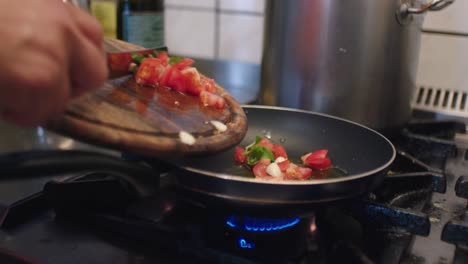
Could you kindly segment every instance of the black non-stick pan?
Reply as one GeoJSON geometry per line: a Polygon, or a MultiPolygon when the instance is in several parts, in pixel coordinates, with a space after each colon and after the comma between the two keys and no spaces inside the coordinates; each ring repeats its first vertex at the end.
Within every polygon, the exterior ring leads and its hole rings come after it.
{"type": "Polygon", "coordinates": [[[261,180],[250,177],[246,170],[242,170],[234,163],[232,150],[208,157],[191,158],[177,161],[180,181],[184,188],[200,193],[225,199],[264,204],[302,204],[326,202],[347,198],[368,192],[380,184],[394,159],[396,154],[395,149],[389,140],[377,132],[358,124],[331,116],[297,110],[283,108],[259,106],[244,107],[247,114],[249,128],[246,136],[240,145],[245,146],[254,141],[256,136],[268,136],[272,141],[283,145],[291,159],[297,159],[308,152],[325,148],[329,150],[328,154],[332,161],[333,165],[347,173],[343,177],[301,181],[294,180],[286,181],[269,181],[261,180]]]}
{"type": "MultiPolygon", "coordinates": [[[[359,124],[324,114],[284,108],[261,106],[244,106],[248,121],[248,133],[240,145],[245,146],[254,141],[256,136],[267,136],[271,141],[283,144],[291,159],[299,159],[301,155],[319,149],[326,148],[334,166],[345,172],[345,176],[321,179],[278,181],[262,180],[254,178],[246,170],[242,170],[234,161],[234,148],[212,155],[173,160],[169,159],[162,161],[173,167],[178,180],[179,187],[190,192],[227,201],[268,205],[311,204],[340,200],[356,196],[371,191],[381,183],[395,158],[396,152],[391,142],[379,133],[359,124]]],[[[100,154],[75,151],[40,151],[32,153],[16,153],[3,155],[0,159],[0,173],[2,177],[11,176],[17,171],[20,175],[38,175],[42,172],[51,173],[84,170],[100,170],[115,171],[118,176],[133,184],[139,193],[146,195],[158,190],[150,182],[160,174],[140,162],[128,161],[115,157],[100,154]]],[[[158,166],[159,162],[144,157],[140,157],[146,164],[158,166]]]]}

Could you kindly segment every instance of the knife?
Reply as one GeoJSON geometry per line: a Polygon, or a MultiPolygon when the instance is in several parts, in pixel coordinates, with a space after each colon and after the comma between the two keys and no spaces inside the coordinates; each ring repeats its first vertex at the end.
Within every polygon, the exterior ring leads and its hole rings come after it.
{"type": "Polygon", "coordinates": [[[158,54],[162,52],[168,52],[168,48],[164,46],[160,47],[148,48],[124,51],[106,51],[107,58],[107,62],[109,69],[109,78],[116,78],[124,76],[130,74],[129,68],[131,63],[132,63],[135,56],[146,56],[151,55],[156,58],[158,54]]]}

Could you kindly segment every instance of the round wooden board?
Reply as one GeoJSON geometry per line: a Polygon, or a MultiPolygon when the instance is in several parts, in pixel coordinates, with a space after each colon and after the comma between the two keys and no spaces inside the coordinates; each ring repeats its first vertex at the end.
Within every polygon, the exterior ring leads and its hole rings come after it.
{"type": "MultiPolygon", "coordinates": [[[[228,149],[241,142],[247,131],[247,118],[240,104],[226,91],[217,84],[216,90],[226,101],[225,109],[218,109],[202,105],[197,96],[182,94],[166,87],[151,88],[137,85],[131,75],[119,78],[108,80],[104,86],[71,102],[62,116],[48,123],[45,128],[60,134],[99,146],[151,157],[157,157],[199,155],[211,154],[228,149]],[[178,136],[181,131],[189,132],[197,139],[193,145],[189,145],[182,142],[178,136]],[[218,131],[210,121],[214,120],[224,123],[228,127],[225,132],[218,131]]],[[[130,44],[126,46],[125,42],[116,41],[118,49],[134,49],[141,48],[130,44]]]]}

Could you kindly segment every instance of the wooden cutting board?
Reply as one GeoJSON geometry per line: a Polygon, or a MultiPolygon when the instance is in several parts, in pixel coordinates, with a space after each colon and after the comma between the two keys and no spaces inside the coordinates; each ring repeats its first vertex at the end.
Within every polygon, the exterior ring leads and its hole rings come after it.
{"type": "MultiPolygon", "coordinates": [[[[152,88],[136,85],[132,75],[107,80],[104,86],[71,102],[68,106],[63,116],[48,123],[46,128],[62,135],[96,145],[121,151],[153,157],[181,156],[213,154],[227,149],[239,143],[247,133],[247,118],[241,106],[227,91],[218,85],[216,87],[218,94],[224,97],[226,104],[225,109],[220,109],[204,106],[200,103],[198,97],[180,93],[165,87],[152,88]],[[188,132],[196,138],[195,143],[191,145],[182,142],[179,135],[181,131],[188,132]],[[213,119],[227,125],[226,132],[220,132],[212,123],[213,119]]],[[[106,51],[136,50],[142,48],[119,40],[106,39],[106,51]]]]}

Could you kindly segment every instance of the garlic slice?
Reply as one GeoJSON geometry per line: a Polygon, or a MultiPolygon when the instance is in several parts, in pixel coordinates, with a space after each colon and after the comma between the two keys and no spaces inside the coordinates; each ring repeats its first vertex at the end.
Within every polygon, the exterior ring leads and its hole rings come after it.
{"type": "Polygon", "coordinates": [[[277,178],[282,176],[282,173],[280,168],[277,163],[271,163],[267,166],[266,171],[266,173],[273,177],[277,178]]]}
{"type": "Polygon", "coordinates": [[[286,158],[279,156],[281,157],[275,158],[277,159],[273,162],[276,163],[280,163],[287,160],[286,158]]]}
{"type": "Polygon", "coordinates": [[[225,132],[227,130],[227,126],[221,122],[214,120],[209,121],[211,122],[211,123],[217,130],[221,132],[225,132]]]}
{"type": "Polygon", "coordinates": [[[189,145],[193,145],[195,143],[196,139],[189,133],[185,131],[180,131],[179,133],[179,137],[182,143],[189,145]]]}

